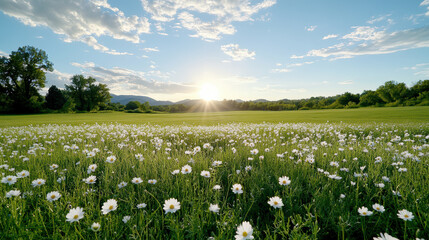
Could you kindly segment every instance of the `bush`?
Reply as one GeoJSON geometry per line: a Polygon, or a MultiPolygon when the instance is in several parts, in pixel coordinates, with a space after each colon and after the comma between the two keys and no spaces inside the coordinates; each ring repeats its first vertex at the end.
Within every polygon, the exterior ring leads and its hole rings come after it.
{"type": "Polygon", "coordinates": [[[402,103],[401,105],[399,100],[397,101],[385,104],[385,107],[397,107],[402,106],[402,103]]]}
{"type": "Polygon", "coordinates": [[[147,110],[143,111],[140,109],[135,109],[133,110],[125,110],[126,113],[149,113],[153,112],[151,110],[147,110]]]}
{"type": "Polygon", "coordinates": [[[357,108],[360,106],[358,105],[354,102],[350,101],[347,105],[348,106],[345,106],[346,109],[357,108]]]}

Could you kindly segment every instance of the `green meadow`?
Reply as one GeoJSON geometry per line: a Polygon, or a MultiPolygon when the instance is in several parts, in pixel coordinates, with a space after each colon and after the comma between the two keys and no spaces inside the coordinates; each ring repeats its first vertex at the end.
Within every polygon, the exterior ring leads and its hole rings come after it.
{"type": "Polygon", "coordinates": [[[403,108],[369,108],[334,110],[267,112],[250,111],[166,114],[102,113],[11,115],[0,116],[0,239],[262,239],[375,239],[382,233],[385,239],[428,239],[429,233],[429,156],[428,151],[429,129],[429,107],[407,107],[403,108]]]}
{"type": "Polygon", "coordinates": [[[33,125],[44,124],[72,124],[116,123],[129,124],[143,124],[148,123],[165,125],[166,124],[177,124],[206,125],[221,124],[235,122],[255,123],[266,122],[303,122],[322,123],[327,121],[334,122],[362,123],[367,122],[382,122],[397,123],[420,122],[428,122],[429,118],[429,107],[424,106],[420,107],[375,108],[343,109],[312,110],[300,111],[247,111],[213,112],[183,113],[160,113],[146,114],[115,112],[97,113],[52,114],[9,115],[4,115],[0,116],[0,127],[33,125]]]}

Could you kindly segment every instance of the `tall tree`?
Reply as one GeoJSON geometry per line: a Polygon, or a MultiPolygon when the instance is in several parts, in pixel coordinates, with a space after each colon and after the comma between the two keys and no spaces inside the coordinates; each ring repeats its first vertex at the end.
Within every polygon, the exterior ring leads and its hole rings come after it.
{"type": "Polygon", "coordinates": [[[359,103],[359,94],[353,94],[349,92],[345,92],[347,93],[342,94],[337,100],[338,103],[344,106],[345,106],[350,102],[357,103],[355,104],[359,103]]]}
{"type": "Polygon", "coordinates": [[[65,85],[66,90],[68,94],[74,101],[77,110],[84,111],[98,110],[99,106],[102,104],[109,103],[111,97],[107,85],[103,84],[95,84],[96,80],[94,78],[90,77],[85,78],[83,75],[74,75],[71,79],[71,85],[65,85]]]}
{"type": "Polygon", "coordinates": [[[57,110],[61,109],[66,102],[66,99],[63,94],[61,90],[59,89],[54,85],[52,85],[49,89],[47,94],[45,98],[46,102],[46,106],[50,109],[57,110]]]}
{"type": "Polygon", "coordinates": [[[125,107],[125,110],[134,110],[139,108],[141,104],[139,103],[141,102],[135,101],[131,101],[127,103],[125,107]]]}
{"type": "Polygon", "coordinates": [[[359,100],[360,100],[360,105],[363,106],[370,106],[375,105],[378,103],[383,103],[383,101],[375,91],[367,90],[369,91],[364,91],[361,96],[359,100]]]}
{"type": "Polygon", "coordinates": [[[38,110],[41,106],[43,100],[38,91],[45,86],[46,78],[45,71],[53,71],[53,64],[48,59],[46,52],[31,46],[20,47],[17,51],[13,51],[8,57],[4,56],[0,57],[0,90],[2,96],[6,96],[9,102],[3,102],[0,104],[10,104],[11,110],[18,112],[33,112],[38,110]]]}
{"type": "Polygon", "coordinates": [[[381,99],[387,103],[404,100],[409,97],[410,92],[408,88],[406,87],[405,83],[398,83],[394,81],[388,81],[383,85],[379,87],[376,91],[381,99]]]}
{"type": "Polygon", "coordinates": [[[411,97],[419,97],[419,95],[427,94],[429,91],[429,80],[421,80],[419,81],[411,87],[411,97]]]}

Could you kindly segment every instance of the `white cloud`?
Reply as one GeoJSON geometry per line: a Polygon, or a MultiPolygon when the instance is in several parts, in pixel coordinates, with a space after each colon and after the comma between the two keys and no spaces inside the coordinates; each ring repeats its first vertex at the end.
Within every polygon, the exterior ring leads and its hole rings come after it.
{"type": "Polygon", "coordinates": [[[351,80],[345,80],[347,81],[338,82],[338,84],[343,85],[349,85],[355,83],[351,80]]]}
{"type": "Polygon", "coordinates": [[[380,22],[385,20],[390,24],[394,23],[393,22],[393,20],[389,18],[392,14],[388,14],[378,17],[372,16],[370,20],[367,21],[368,24],[373,24],[377,22],[380,22]]]}
{"type": "Polygon", "coordinates": [[[421,64],[417,64],[411,67],[405,67],[402,69],[406,70],[410,70],[414,71],[414,75],[424,78],[429,78],[429,63],[419,63],[421,64]]]}
{"type": "Polygon", "coordinates": [[[250,51],[247,49],[240,49],[238,44],[230,44],[226,45],[222,45],[221,48],[222,51],[229,56],[231,56],[234,61],[241,61],[248,58],[253,59],[256,54],[254,51],[250,51]]]}
{"type": "Polygon", "coordinates": [[[317,27],[318,26],[315,25],[311,26],[305,27],[305,30],[310,31],[310,32],[315,30],[317,27]]]}
{"type": "Polygon", "coordinates": [[[162,23],[155,23],[155,27],[156,29],[158,34],[161,35],[165,35],[165,36],[169,34],[165,33],[165,29],[162,23]]]}
{"type": "Polygon", "coordinates": [[[273,71],[271,72],[279,73],[283,73],[293,71],[291,69],[287,68],[276,68],[271,70],[273,71]]]}
{"type": "Polygon", "coordinates": [[[64,89],[65,86],[63,85],[71,83],[70,82],[70,78],[72,77],[72,74],[64,73],[55,69],[51,72],[46,72],[46,87],[48,88],[53,85],[61,89],[64,89]]]}
{"type": "Polygon", "coordinates": [[[249,0],[225,0],[221,1],[205,0],[142,0],[143,9],[151,15],[152,20],[163,22],[169,22],[175,20],[179,20],[180,26],[174,26],[176,29],[181,27],[196,32],[190,37],[198,37],[208,41],[218,40],[225,34],[230,35],[236,32],[235,27],[230,23],[234,22],[253,21],[252,16],[256,14],[261,10],[273,6],[277,0],[264,0],[254,4],[249,0]],[[197,17],[191,12],[200,13],[210,16],[213,20],[209,21],[204,21],[197,17]]]}
{"type": "Polygon", "coordinates": [[[94,49],[108,54],[115,55],[133,55],[132,53],[124,52],[118,52],[115,50],[110,49],[107,47],[103,45],[98,43],[97,39],[92,36],[88,36],[88,37],[82,39],[81,42],[83,42],[94,49]]]}
{"type": "Polygon", "coordinates": [[[326,58],[331,56],[331,60],[345,58],[350,58],[361,55],[368,55],[385,54],[412,49],[427,47],[429,47],[429,26],[425,26],[425,27],[414,29],[403,30],[390,33],[380,32],[375,33],[371,29],[366,33],[362,33],[366,31],[355,32],[348,34],[346,39],[352,39],[348,44],[342,43],[325,48],[312,50],[307,53],[307,56],[314,56],[326,58]],[[365,44],[354,45],[353,42],[359,40],[366,40],[365,44]]]}
{"type": "Polygon", "coordinates": [[[158,47],[154,47],[156,48],[144,48],[143,50],[147,52],[159,52],[159,51],[158,47]]]}
{"type": "Polygon", "coordinates": [[[330,34],[325,36],[324,35],[323,40],[334,38],[337,38],[339,36],[335,34],[330,34]]]}
{"type": "MultiPolygon", "coordinates": [[[[298,67],[300,67],[306,65],[312,64],[315,62],[306,61],[308,62],[294,63],[285,65],[285,67],[283,68],[278,68],[272,69],[272,72],[279,73],[291,72],[293,68],[298,67]]],[[[281,63],[280,65],[276,64],[276,66],[281,66],[281,63]]]]}
{"type": "Polygon", "coordinates": [[[350,39],[354,41],[361,41],[374,40],[382,38],[384,35],[384,31],[376,31],[376,29],[375,27],[363,26],[359,26],[355,27],[351,27],[356,30],[342,37],[344,39],[350,39]]]}
{"type": "Polygon", "coordinates": [[[219,21],[215,20],[210,22],[204,22],[198,18],[188,12],[183,12],[177,17],[180,21],[183,28],[197,32],[189,36],[194,37],[199,37],[203,39],[208,41],[219,40],[221,37],[221,35],[231,35],[236,32],[235,28],[229,23],[226,21],[219,21]]]}
{"type": "Polygon", "coordinates": [[[7,15],[16,18],[26,25],[34,27],[39,26],[44,26],[49,27],[54,33],[66,36],[62,39],[67,42],[78,41],[85,43],[97,50],[112,54],[122,54],[108,48],[98,43],[95,38],[103,35],[122,40],[138,43],[141,41],[139,35],[150,32],[150,24],[147,18],[135,16],[126,17],[119,9],[111,7],[106,0],[87,1],[85,0],[37,0],[39,1],[23,0],[18,1],[12,0],[2,0],[0,3],[0,10],[7,15]]]}
{"type": "Polygon", "coordinates": [[[425,0],[419,4],[421,5],[419,6],[427,6],[427,12],[424,14],[427,16],[429,16],[429,0],[425,0]]]}
{"type": "Polygon", "coordinates": [[[7,57],[10,55],[0,50],[0,57],[5,56],[3,57],[7,57]]]}
{"type": "Polygon", "coordinates": [[[198,90],[195,86],[168,81],[162,81],[151,79],[152,77],[165,79],[170,77],[171,73],[164,73],[158,70],[152,70],[148,72],[135,71],[129,69],[116,67],[108,68],[98,66],[91,62],[87,63],[70,63],[74,66],[81,68],[81,73],[85,75],[91,76],[97,79],[97,82],[107,84],[112,93],[119,94],[133,94],[142,95],[150,93],[166,94],[185,93],[192,93],[198,90]]]}
{"type": "Polygon", "coordinates": [[[305,57],[303,56],[301,56],[293,55],[289,58],[294,59],[301,59],[305,57]]]}

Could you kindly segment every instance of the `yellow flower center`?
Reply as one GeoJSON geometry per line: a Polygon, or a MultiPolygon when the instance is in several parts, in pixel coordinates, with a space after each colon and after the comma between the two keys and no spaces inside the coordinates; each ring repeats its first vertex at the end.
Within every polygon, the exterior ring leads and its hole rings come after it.
{"type": "Polygon", "coordinates": [[[236,190],[237,191],[240,189],[237,187],[236,190]]]}
{"type": "Polygon", "coordinates": [[[113,205],[111,205],[110,207],[109,205],[109,210],[112,210],[113,209],[113,205]]]}
{"type": "Polygon", "coordinates": [[[403,216],[406,218],[410,217],[406,214],[403,216]]]}
{"type": "Polygon", "coordinates": [[[274,205],[278,205],[278,202],[276,201],[275,200],[274,205]]]}
{"type": "Polygon", "coordinates": [[[365,215],[368,213],[364,212],[361,214],[365,215]]]}
{"type": "Polygon", "coordinates": [[[286,184],[286,180],[283,180],[283,184],[286,184]]]}
{"type": "Polygon", "coordinates": [[[188,169],[185,169],[185,172],[188,172],[188,169]]]}
{"type": "Polygon", "coordinates": [[[96,230],[100,227],[97,226],[94,226],[93,229],[96,230]]]}
{"type": "Polygon", "coordinates": [[[174,209],[174,205],[172,203],[169,208],[172,209],[174,209]]]}
{"type": "Polygon", "coordinates": [[[25,176],[25,173],[22,173],[22,176],[25,176]]]}
{"type": "Polygon", "coordinates": [[[380,210],[380,207],[376,207],[377,210],[380,210]]]}
{"type": "Polygon", "coordinates": [[[91,179],[90,178],[89,182],[93,182],[95,180],[91,179]]]}
{"type": "Polygon", "coordinates": [[[55,195],[51,195],[51,199],[55,199],[56,196],[55,195]]]}
{"type": "Polygon", "coordinates": [[[12,178],[8,178],[8,181],[12,181],[12,178]]]}
{"type": "Polygon", "coordinates": [[[38,181],[39,186],[41,183],[41,181],[38,181]]]}
{"type": "Polygon", "coordinates": [[[73,215],[75,216],[72,218],[76,219],[80,216],[76,215],[73,215]]]}
{"type": "Polygon", "coordinates": [[[243,234],[243,237],[245,237],[249,234],[247,232],[243,232],[242,236],[243,234]]]}

